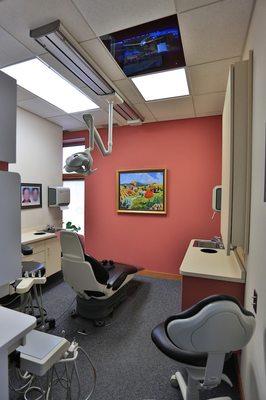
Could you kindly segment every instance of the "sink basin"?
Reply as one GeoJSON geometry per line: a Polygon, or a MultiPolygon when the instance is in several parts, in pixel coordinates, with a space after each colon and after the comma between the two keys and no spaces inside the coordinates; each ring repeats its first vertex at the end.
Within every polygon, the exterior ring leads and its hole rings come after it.
{"type": "Polygon", "coordinates": [[[208,249],[218,249],[222,248],[220,243],[214,242],[215,241],[205,240],[195,240],[193,246],[194,247],[196,247],[208,249]]]}

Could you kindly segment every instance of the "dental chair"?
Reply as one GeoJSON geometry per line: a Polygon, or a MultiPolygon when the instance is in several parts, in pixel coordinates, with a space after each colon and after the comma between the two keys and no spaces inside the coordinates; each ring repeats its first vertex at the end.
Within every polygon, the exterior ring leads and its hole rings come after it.
{"type": "Polygon", "coordinates": [[[85,318],[93,320],[96,326],[104,325],[104,319],[111,314],[116,307],[127,297],[128,288],[127,285],[139,270],[138,268],[115,263],[105,265],[84,252],[83,246],[78,234],[70,231],[61,231],[62,265],[62,269],[65,282],[67,282],[77,294],[77,301],[76,314],[85,318]]]}
{"type": "MultiPolygon", "coordinates": [[[[200,392],[201,389],[210,389],[214,388],[220,384],[222,380],[226,381],[229,385],[233,386],[229,378],[223,373],[224,361],[230,357],[232,351],[237,351],[245,347],[252,337],[255,327],[255,319],[252,313],[244,309],[234,297],[223,295],[211,296],[199,302],[187,310],[169,318],[164,322],[155,327],[152,332],[152,340],[159,350],[169,357],[177,362],[178,371],[170,379],[172,386],[180,388],[184,400],[199,400],[200,392]]],[[[215,400],[232,400],[228,397],[221,397],[215,400]]]]}

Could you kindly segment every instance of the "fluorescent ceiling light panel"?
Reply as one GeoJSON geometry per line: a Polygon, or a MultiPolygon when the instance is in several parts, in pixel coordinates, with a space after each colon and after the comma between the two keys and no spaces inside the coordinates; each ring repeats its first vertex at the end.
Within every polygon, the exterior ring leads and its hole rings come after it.
{"type": "Polygon", "coordinates": [[[44,63],[37,58],[17,64],[3,68],[2,71],[17,80],[17,84],[67,113],[73,113],[100,108],[95,103],[79,90],[44,63]]]}
{"type": "Polygon", "coordinates": [[[164,99],[169,98],[189,95],[189,91],[185,69],[183,68],[162,72],[145,75],[131,78],[133,82],[136,86],[146,101],[164,99]]]}

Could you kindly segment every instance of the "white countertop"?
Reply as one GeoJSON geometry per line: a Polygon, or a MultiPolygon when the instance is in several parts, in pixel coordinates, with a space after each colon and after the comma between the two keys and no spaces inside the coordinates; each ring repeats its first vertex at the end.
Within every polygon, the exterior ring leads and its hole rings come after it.
{"type": "Polygon", "coordinates": [[[56,237],[56,234],[54,233],[47,233],[40,235],[35,235],[34,233],[39,231],[37,230],[31,230],[33,231],[23,232],[21,235],[21,243],[23,244],[27,244],[36,242],[52,238],[56,237]]]}
{"type": "Polygon", "coordinates": [[[181,275],[199,277],[207,279],[211,279],[244,283],[245,281],[245,270],[233,251],[232,250],[230,256],[226,256],[226,250],[218,248],[216,253],[204,253],[200,247],[193,247],[194,241],[198,239],[193,239],[190,243],[180,268],[181,275]]]}
{"type": "Polygon", "coordinates": [[[0,321],[1,325],[0,348],[1,350],[6,349],[10,351],[14,351],[13,346],[15,345],[19,345],[18,341],[20,340],[29,332],[36,326],[36,318],[32,316],[19,312],[0,306],[0,321]]]}

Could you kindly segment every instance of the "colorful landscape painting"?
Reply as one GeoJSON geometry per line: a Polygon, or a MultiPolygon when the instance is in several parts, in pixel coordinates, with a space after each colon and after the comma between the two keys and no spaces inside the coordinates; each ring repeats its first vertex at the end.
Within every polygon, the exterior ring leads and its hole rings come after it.
{"type": "Polygon", "coordinates": [[[118,205],[118,212],[148,213],[159,214],[166,214],[166,169],[156,169],[154,170],[145,170],[123,171],[118,171],[117,175],[118,205]]]}

